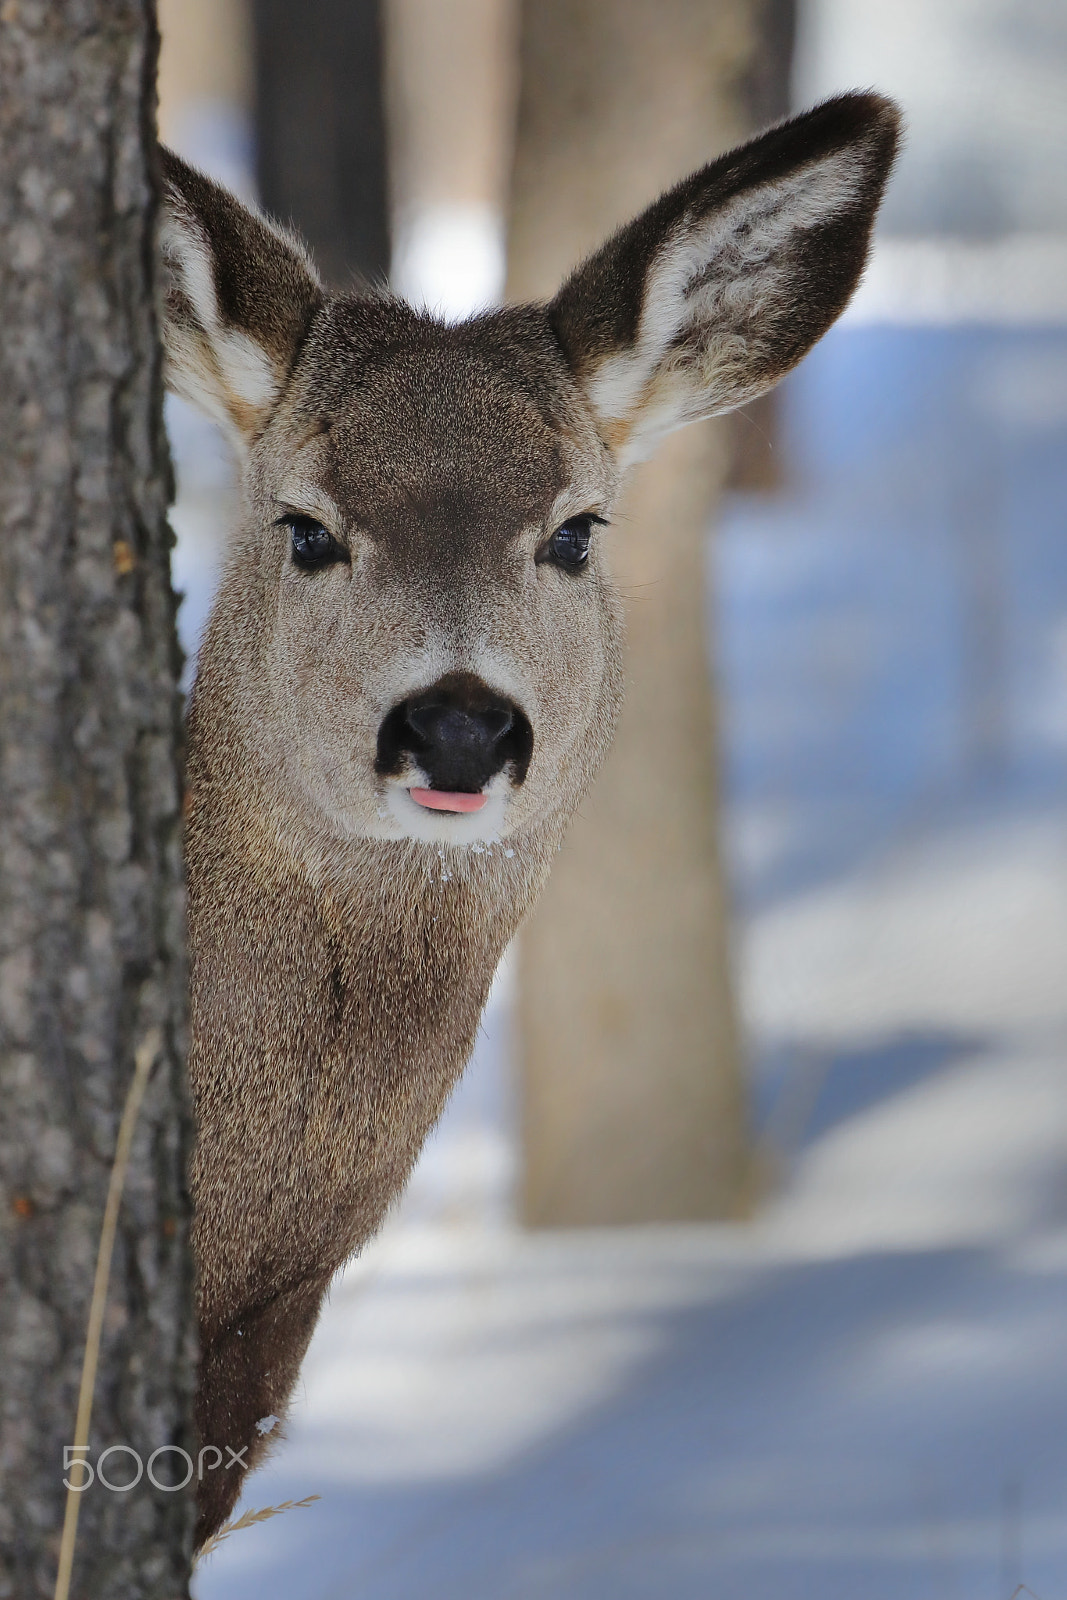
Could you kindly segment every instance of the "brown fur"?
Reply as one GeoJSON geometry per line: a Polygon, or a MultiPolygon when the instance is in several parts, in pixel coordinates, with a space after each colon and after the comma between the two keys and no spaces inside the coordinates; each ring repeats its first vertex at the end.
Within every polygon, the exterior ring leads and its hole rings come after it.
{"type": "MultiPolygon", "coordinates": [[[[467,1058],[498,959],[545,878],[568,821],[607,750],[619,704],[621,619],[598,530],[587,569],[571,574],[543,559],[552,529],[585,512],[609,515],[626,447],[767,388],[829,324],[856,283],[895,141],[895,111],[875,96],[850,96],[794,121],[681,184],[581,269],[551,306],[502,310],[451,329],[384,296],[326,298],[298,245],[167,154],[168,353],[170,381],[226,425],[244,459],[244,509],[202,651],[190,716],[188,860],[191,922],[193,1045],[190,1066],[199,1130],[192,1175],[202,1352],[197,1421],[202,1443],[258,1454],[257,1420],[284,1412],[330,1278],[382,1223],[467,1058]],[[414,757],[375,766],[378,728],[405,697],[443,682],[505,697],[533,727],[533,758],[504,768],[489,784],[493,824],[418,811],[406,788],[424,781],[414,757]],[[312,574],[294,567],[280,513],[312,515],[328,527],[349,558],[312,574]],[[708,227],[730,206],[726,243],[708,227]]],[[[201,1540],[225,1519],[240,1491],[241,1469],[221,1467],[201,1482],[201,1540]]]]}

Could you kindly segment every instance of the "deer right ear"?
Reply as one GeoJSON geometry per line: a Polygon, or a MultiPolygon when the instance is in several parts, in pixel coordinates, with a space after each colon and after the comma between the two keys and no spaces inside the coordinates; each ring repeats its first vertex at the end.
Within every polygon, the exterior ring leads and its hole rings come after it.
{"type": "Polygon", "coordinates": [[[161,240],[165,277],[163,332],[167,386],[219,422],[241,454],[264,428],[282,393],[310,324],[324,300],[323,288],[305,251],[295,240],[164,148],[161,153],[164,182],[161,240]]]}
{"type": "Polygon", "coordinates": [[[839,97],[776,127],[689,177],[620,231],[574,273],[548,308],[553,329],[594,414],[601,435],[623,466],[648,454],[662,435],[683,424],[734,408],[773,386],[819,339],[848,302],[865,264],[872,225],[896,149],[900,116],[893,103],[875,94],[853,93],[839,97]]]}

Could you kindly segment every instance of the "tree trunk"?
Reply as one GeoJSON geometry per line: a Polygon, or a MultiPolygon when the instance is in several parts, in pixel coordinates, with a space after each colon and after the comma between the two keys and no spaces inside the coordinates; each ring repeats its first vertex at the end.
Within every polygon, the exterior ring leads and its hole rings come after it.
{"type": "Polygon", "coordinates": [[[385,281],[390,265],[388,206],[382,74],[381,0],[253,0],[257,169],[261,202],[271,214],[293,224],[308,244],[325,279],[337,290],[350,289],[354,273],[370,281],[385,281]]]}
{"type": "Polygon", "coordinates": [[[517,0],[384,0],[386,97],[393,243],[392,282],[397,293],[457,320],[500,301],[504,287],[504,223],[511,162],[517,70],[517,0]]]}
{"type": "MultiPolygon", "coordinates": [[[[157,42],[152,0],[6,0],[0,8],[0,328],[0,420],[4,473],[0,567],[0,1219],[2,1438],[0,1445],[0,1596],[52,1597],[65,1499],[64,1446],[71,1444],[105,1196],[136,1053],[158,1028],[160,1041],[137,1124],[112,1263],[88,1460],[110,1445],[129,1447],[105,1461],[104,1476],[120,1486],[162,1445],[192,1447],[188,1420],[195,1358],[185,1176],[190,1134],[183,1061],[185,1042],[184,909],[180,849],[178,657],[165,511],[169,489],[154,298],[154,77],[157,42]]],[[[191,1494],[152,1489],[146,1473],[128,1494],[95,1483],[82,1494],[72,1594],[90,1600],[187,1594],[193,1508],[191,1494]]],[[[161,1484],[185,1475],[173,1451],[153,1465],[161,1484]]]]}
{"type": "MultiPolygon", "coordinates": [[[[704,544],[711,511],[730,464],[729,423],[688,428],[639,469],[610,531],[615,574],[629,605],[628,701],[607,767],[574,823],[545,894],[520,939],[519,1013],[524,1143],[523,1215],[533,1225],[621,1223],[731,1216],[744,1204],[749,1164],[739,1043],[729,972],[726,900],[716,834],[715,728],[705,640],[704,544]]],[[[509,253],[511,298],[549,296],[576,260],[670,185],[749,132],[745,87],[758,46],[763,6],[756,0],[526,0],[523,10],[521,83],[509,253]]]]}

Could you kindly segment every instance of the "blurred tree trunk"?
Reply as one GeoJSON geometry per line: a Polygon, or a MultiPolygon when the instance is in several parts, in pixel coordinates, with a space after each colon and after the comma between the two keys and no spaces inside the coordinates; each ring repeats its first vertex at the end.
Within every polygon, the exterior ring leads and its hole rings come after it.
{"type": "Polygon", "coordinates": [[[390,263],[385,121],[383,101],[383,31],[380,0],[254,0],[253,12],[258,186],[262,203],[271,214],[294,225],[308,243],[325,279],[336,289],[350,289],[354,273],[370,281],[385,281],[390,263]]]}
{"type": "Polygon", "coordinates": [[[501,301],[504,287],[504,225],[511,161],[517,67],[518,0],[382,0],[385,38],[385,75],[393,245],[392,280],[397,293],[455,319],[501,301]]]}
{"type": "MultiPolygon", "coordinates": [[[[731,425],[724,421],[689,428],[670,439],[654,461],[638,469],[609,535],[616,578],[629,601],[628,698],[617,741],[599,781],[572,826],[546,892],[520,939],[519,1019],[525,1164],[522,1209],[526,1222],[543,1226],[729,1217],[746,1204],[750,1164],[738,1030],[731,984],[727,904],[717,840],[715,722],[705,639],[705,541],[710,515],[731,463],[731,425]]],[[[750,132],[756,67],[769,5],[764,0],[527,0],[522,12],[520,93],[509,249],[510,298],[547,297],[581,256],[668,186],[750,132]]]]}
{"type": "MultiPolygon", "coordinates": [[[[64,1446],[71,1443],[105,1195],[136,1052],[156,1028],[161,1040],[136,1129],[112,1267],[91,1433],[90,1460],[111,1444],[131,1447],[144,1461],[161,1445],[191,1446],[189,1409],[195,1359],[185,1177],[190,1129],[185,1087],[184,907],[180,853],[178,660],[165,511],[169,490],[154,297],[154,75],[157,44],[153,0],[7,0],[0,9],[0,327],[0,428],[4,473],[0,575],[0,1264],[0,1383],[0,1596],[52,1597],[64,1503],[64,1446]]],[[[192,1494],[153,1490],[146,1477],[127,1495],[94,1485],[83,1493],[72,1594],[88,1600],[173,1600],[187,1592],[192,1523],[192,1494]]],[[[111,1456],[105,1470],[116,1485],[135,1476],[130,1454],[111,1456]]],[[[174,1455],[154,1467],[163,1483],[185,1475],[174,1455]]]]}

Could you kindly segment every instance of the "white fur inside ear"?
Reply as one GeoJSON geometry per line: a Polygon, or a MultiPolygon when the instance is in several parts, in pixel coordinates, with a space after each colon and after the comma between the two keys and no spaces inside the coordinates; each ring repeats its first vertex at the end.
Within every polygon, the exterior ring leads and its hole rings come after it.
{"type": "Polygon", "coordinates": [[[240,330],[226,330],[217,336],[220,364],[229,389],[241,401],[258,412],[272,405],[278,394],[278,384],[272,362],[264,350],[252,336],[240,330]]]}
{"type": "Polygon", "coordinates": [[[636,339],[630,347],[604,359],[588,381],[589,399],[609,434],[620,435],[630,425],[617,454],[623,467],[648,455],[664,434],[689,422],[732,409],[756,392],[744,377],[752,354],[759,347],[761,314],[789,303],[790,247],[799,235],[854,203],[864,179],[863,166],[847,151],[812,165],[782,181],[753,187],[710,215],[694,221],[684,219],[667,238],[648,275],[636,339]]]}
{"type": "Polygon", "coordinates": [[[210,246],[197,224],[182,212],[170,212],[160,233],[163,253],[192,312],[193,326],[169,322],[165,330],[168,378],[176,391],[221,424],[232,440],[241,450],[279,394],[279,379],[269,355],[249,333],[225,324],[219,312],[210,246]]]}

